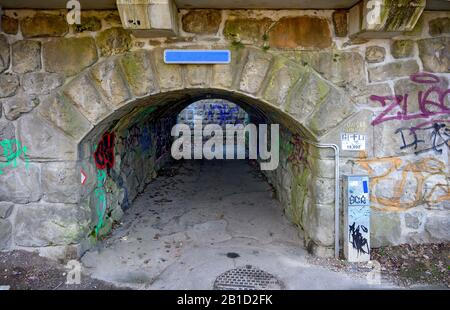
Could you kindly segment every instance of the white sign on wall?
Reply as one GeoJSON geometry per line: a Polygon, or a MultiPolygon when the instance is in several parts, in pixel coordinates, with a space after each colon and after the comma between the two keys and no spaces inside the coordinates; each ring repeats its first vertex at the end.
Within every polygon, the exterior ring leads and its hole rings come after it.
{"type": "Polygon", "coordinates": [[[366,135],[364,135],[357,133],[341,133],[341,148],[342,150],[353,151],[364,151],[366,148],[366,135]]]}

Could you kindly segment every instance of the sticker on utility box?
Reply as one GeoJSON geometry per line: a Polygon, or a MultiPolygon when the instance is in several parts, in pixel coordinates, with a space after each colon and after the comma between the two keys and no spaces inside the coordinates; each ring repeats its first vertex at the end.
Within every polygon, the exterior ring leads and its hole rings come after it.
{"type": "Polygon", "coordinates": [[[357,133],[341,133],[341,148],[342,150],[353,151],[364,151],[366,148],[366,135],[361,134],[357,133]]]}

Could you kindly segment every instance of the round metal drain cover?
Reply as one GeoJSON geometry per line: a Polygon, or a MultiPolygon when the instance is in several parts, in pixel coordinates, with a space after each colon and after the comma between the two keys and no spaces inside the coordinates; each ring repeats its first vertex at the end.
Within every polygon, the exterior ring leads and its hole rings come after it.
{"type": "Polygon", "coordinates": [[[228,271],[218,276],[214,284],[214,289],[217,290],[277,290],[282,289],[282,284],[275,276],[257,268],[250,265],[245,266],[234,269],[228,271]]]}

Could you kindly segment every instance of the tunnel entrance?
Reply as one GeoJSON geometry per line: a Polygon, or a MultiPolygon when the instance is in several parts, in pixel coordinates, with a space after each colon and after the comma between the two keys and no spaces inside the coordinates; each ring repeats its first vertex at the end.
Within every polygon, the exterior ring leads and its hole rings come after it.
{"type": "MultiPolygon", "coordinates": [[[[188,286],[210,289],[203,284],[213,281],[215,277],[238,264],[252,265],[276,271],[274,255],[306,254],[303,244],[303,231],[285,216],[285,209],[275,188],[276,171],[261,171],[259,160],[250,160],[250,133],[244,130],[249,123],[268,124],[274,122],[262,111],[243,105],[247,111],[234,102],[221,98],[207,98],[184,103],[170,113],[161,113],[157,106],[140,108],[138,113],[124,116],[100,136],[100,142],[91,146],[94,151],[93,161],[97,169],[97,183],[95,191],[95,207],[96,225],[92,228],[91,237],[101,241],[83,256],[83,264],[97,277],[123,285],[150,288],[182,288],[188,286]],[[226,132],[232,126],[237,129],[233,134],[232,145],[225,133],[222,137],[223,159],[188,159],[175,160],[170,152],[175,139],[187,141],[196,148],[204,148],[218,132],[203,134],[211,124],[226,132]],[[176,125],[184,125],[191,129],[190,135],[174,136],[172,128],[176,125]],[[210,278],[206,283],[204,273],[195,280],[194,274],[203,270],[206,265],[209,270],[210,278]],[[179,283],[180,287],[167,287],[168,283],[179,283]],[[234,158],[228,161],[226,155],[232,151],[234,158]],[[202,139],[196,142],[196,135],[200,134],[202,139]],[[185,283],[192,277],[192,284],[185,283]]],[[[284,126],[281,134],[285,140],[289,132],[284,126]]]]}

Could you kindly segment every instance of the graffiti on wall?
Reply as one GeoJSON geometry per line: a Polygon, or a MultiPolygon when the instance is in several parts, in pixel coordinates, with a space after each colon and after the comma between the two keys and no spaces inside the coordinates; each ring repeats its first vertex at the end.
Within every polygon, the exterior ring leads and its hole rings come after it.
{"type": "Polygon", "coordinates": [[[417,126],[409,127],[402,127],[397,129],[395,133],[400,135],[402,144],[399,149],[406,149],[413,148],[416,155],[432,151],[438,154],[442,154],[444,148],[450,148],[450,128],[448,127],[450,120],[435,120],[437,121],[426,122],[417,126]]]}
{"type": "Polygon", "coordinates": [[[393,96],[382,96],[374,95],[370,96],[371,100],[379,102],[381,106],[385,109],[370,123],[375,126],[387,121],[398,120],[431,119],[431,117],[441,115],[450,115],[450,107],[446,107],[445,100],[450,93],[450,89],[444,89],[437,85],[441,82],[439,77],[430,73],[426,73],[422,72],[411,75],[410,80],[414,83],[421,85],[429,85],[429,88],[424,91],[418,91],[417,96],[417,103],[420,111],[410,111],[410,107],[409,100],[412,100],[410,94],[397,95],[393,96]]]}
{"type": "Polygon", "coordinates": [[[390,211],[400,211],[408,209],[424,204],[430,207],[438,207],[442,202],[450,200],[450,185],[447,178],[447,167],[446,163],[434,157],[427,157],[419,160],[411,161],[397,157],[392,157],[388,158],[366,159],[360,159],[355,162],[368,173],[371,179],[370,186],[370,198],[375,209],[390,211]]]}
{"type": "Polygon", "coordinates": [[[235,124],[239,123],[239,107],[237,106],[232,107],[228,104],[211,104],[208,110],[207,119],[211,122],[215,122],[220,125],[229,124],[235,124]],[[217,119],[214,118],[217,114],[217,119]]]}
{"type": "Polygon", "coordinates": [[[110,133],[111,132],[105,132],[100,140],[94,153],[94,157],[95,163],[98,169],[102,170],[106,169],[109,171],[114,165],[114,150],[115,136],[114,132],[110,133]]]}
{"type": "Polygon", "coordinates": [[[96,203],[96,212],[98,220],[97,224],[95,228],[95,232],[97,236],[99,231],[102,227],[104,223],[105,216],[107,208],[107,204],[106,191],[104,187],[104,184],[106,180],[106,170],[109,174],[111,168],[113,168],[115,159],[114,156],[115,136],[114,132],[105,132],[98,143],[96,149],[94,153],[94,161],[98,170],[97,171],[97,182],[96,187],[94,193],[97,200],[96,203]]]}
{"type": "Polygon", "coordinates": [[[96,235],[98,236],[99,231],[102,227],[104,222],[105,214],[107,209],[107,205],[106,192],[104,186],[104,185],[106,178],[106,174],[105,170],[98,170],[97,173],[97,182],[96,187],[94,192],[97,199],[96,208],[96,212],[98,220],[95,230],[96,235]]]}
{"type": "Polygon", "coordinates": [[[0,162],[0,175],[3,174],[2,169],[6,167],[12,166],[13,168],[17,168],[17,159],[23,155],[24,160],[26,169],[28,168],[29,159],[26,154],[27,150],[27,146],[22,146],[20,142],[15,139],[9,140],[8,138],[4,140],[0,141],[0,146],[3,150],[3,156],[6,160],[6,162],[0,162]]]}

